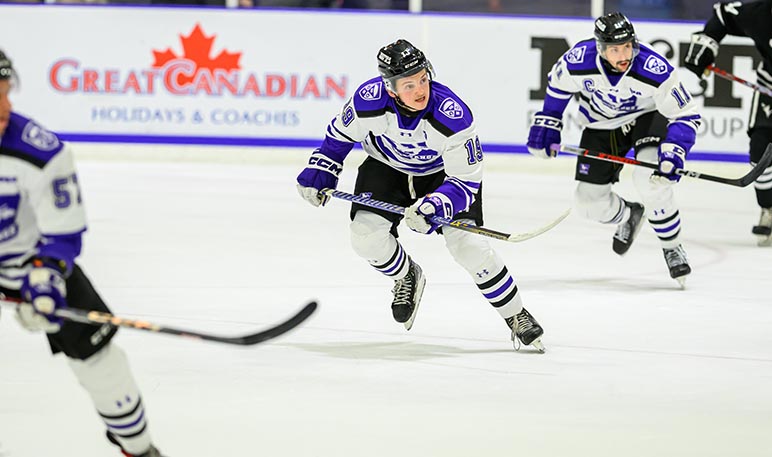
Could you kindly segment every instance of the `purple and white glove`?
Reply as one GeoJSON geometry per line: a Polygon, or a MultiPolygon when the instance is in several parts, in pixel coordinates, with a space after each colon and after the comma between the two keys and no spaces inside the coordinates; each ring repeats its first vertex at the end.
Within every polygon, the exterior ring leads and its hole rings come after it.
{"type": "Polygon", "coordinates": [[[534,116],[532,124],[530,128],[527,144],[528,152],[535,156],[546,159],[557,156],[557,152],[549,148],[553,144],[560,144],[561,140],[562,120],[544,112],[537,112],[534,116]]]}
{"type": "Polygon", "coordinates": [[[661,143],[658,153],[659,170],[655,172],[655,176],[661,176],[673,182],[679,182],[682,176],[676,173],[677,170],[682,170],[684,167],[686,152],[681,146],[673,143],[661,143]]]}
{"type": "Polygon", "coordinates": [[[430,193],[405,210],[405,221],[409,228],[414,231],[419,233],[428,234],[434,232],[440,225],[429,220],[430,217],[435,216],[441,217],[447,219],[451,219],[453,215],[452,204],[449,198],[445,195],[441,193],[430,193]]]}
{"type": "Polygon", "coordinates": [[[67,307],[65,280],[61,271],[55,266],[49,265],[37,259],[33,262],[33,267],[23,281],[20,291],[24,303],[17,308],[17,319],[23,327],[34,332],[42,330],[48,333],[55,333],[59,331],[63,320],[52,315],[55,310],[67,307]]]}
{"type": "Polygon", "coordinates": [[[334,159],[321,152],[320,149],[316,149],[309,159],[307,167],[297,176],[297,188],[300,195],[313,206],[317,207],[325,205],[330,198],[319,194],[320,190],[327,188],[336,189],[339,175],[342,170],[343,165],[334,159]]]}

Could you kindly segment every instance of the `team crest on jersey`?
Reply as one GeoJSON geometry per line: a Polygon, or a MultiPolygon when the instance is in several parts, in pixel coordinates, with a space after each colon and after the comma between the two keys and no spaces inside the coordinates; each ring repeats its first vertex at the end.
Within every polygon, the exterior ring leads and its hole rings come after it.
{"type": "Polygon", "coordinates": [[[459,119],[463,117],[464,113],[463,109],[460,104],[453,99],[448,96],[440,105],[440,111],[446,116],[451,119],[459,119]]]}
{"type": "Polygon", "coordinates": [[[30,120],[25,126],[21,137],[22,141],[42,151],[54,151],[60,144],[58,138],[51,132],[43,128],[34,122],[30,120]]]}
{"type": "Polygon", "coordinates": [[[370,101],[377,100],[381,98],[381,92],[382,82],[375,82],[367,85],[360,89],[359,94],[362,99],[366,101],[370,101]]]}
{"type": "Polygon", "coordinates": [[[583,63],[586,49],[586,45],[580,47],[571,49],[566,56],[567,63],[575,64],[583,63]]]}
{"type": "Polygon", "coordinates": [[[644,69],[650,72],[659,75],[667,73],[667,64],[661,59],[656,56],[652,55],[646,59],[644,65],[644,69]]]}
{"type": "Polygon", "coordinates": [[[20,200],[20,195],[16,194],[17,195],[8,195],[0,196],[0,242],[3,242],[15,237],[18,233],[19,229],[16,223],[16,216],[20,200]]]}

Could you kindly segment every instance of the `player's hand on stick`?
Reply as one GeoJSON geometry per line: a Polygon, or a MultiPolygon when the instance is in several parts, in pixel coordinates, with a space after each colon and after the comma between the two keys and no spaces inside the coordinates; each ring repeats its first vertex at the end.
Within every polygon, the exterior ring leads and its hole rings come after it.
{"type": "Polygon", "coordinates": [[[23,327],[34,332],[42,330],[48,333],[59,332],[63,320],[53,316],[54,311],[66,307],[66,286],[62,271],[52,262],[45,262],[39,259],[34,259],[32,268],[23,281],[21,288],[21,294],[24,301],[17,309],[17,319],[23,327]]]}
{"type": "Polygon", "coordinates": [[[696,33],[691,36],[691,41],[684,62],[686,67],[701,79],[705,76],[707,67],[714,63],[715,59],[718,54],[719,46],[718,42],[706,34],[700,33],[696,33]]]}
{"type": "Polygon", "coordinates": [[[300,195],[312,205],[316,207],[325,205],[330,198],[324,195],[320,195],[319,191],[325,188],[335,189],[337,185],[339,175],[342,170],[342,164],[316,149],[312,154],[306,167],[297,178],[297,188],[300,195]]]}
{"type": "Polygon", "coordinates": [[[686,153],[684,149],[676,144],[672,143],[661,143],[658,153],[658,159],[659,169],[652,174],[652,179],[666,179],[673,182],[678,182],[682,176],[675,171],[679,170],[683,170],[685,161],[686,153]]]}
{"type": "Polygon", "coordinates": [[[439,192],[427,195],[405,210],[405,219],[406,223],[410,229],[419,233],[428,234],[434,232],[440,224],[433,223],[430,219],[433,215],[448,219],[452,218],[452,205],[447,197],[439,192]]]}
{"type": "Polygon", "coordinates": [[[549,148],[553,144],[557,144],[561,143],[561,137],[562,123],[561,119],[543,112],[537,112],[534,116],[532,124],[530,128],[527,144],[528,152],[535,156],[546,159],[557,156],[557,152],[549,148]]]}

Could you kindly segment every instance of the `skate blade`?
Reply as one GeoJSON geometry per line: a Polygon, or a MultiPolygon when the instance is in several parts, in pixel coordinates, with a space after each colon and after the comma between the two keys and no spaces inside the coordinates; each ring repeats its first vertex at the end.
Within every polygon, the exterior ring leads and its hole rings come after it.
{"type": "Polygon", "coordinates": [[[686,280],[687,275],[685,275],[674,279],[679,283],[680,288],[683,290],[685,290],[685,286],[686,280]]]}
{"type": "Polygon", "coordinates": [[[417,299],[415,303],[415,307],[409,319],[404,324],[406,330],[409,331],[412,327],[418,311],[426,281],[425,276],[422,276],[421,280],[418,285],[417,290],[417,299]]]}
{"type": "Polygon", "coordinates": [[[772,236],[761,236],[763,237],[759,237],[757,244],[760,247],[765,247],[772,246],[772,236]]]}
{"type": "MultiPolygon", "coordinates": [[[[540,353],[545,353],[546,349],[542,342],[540,338],[535,339],[529,346],[533,347],[535,349],[540,353]]],[[[516,337],[513,341],[513,347],[518,353],[523,346],[516,337]]]]}

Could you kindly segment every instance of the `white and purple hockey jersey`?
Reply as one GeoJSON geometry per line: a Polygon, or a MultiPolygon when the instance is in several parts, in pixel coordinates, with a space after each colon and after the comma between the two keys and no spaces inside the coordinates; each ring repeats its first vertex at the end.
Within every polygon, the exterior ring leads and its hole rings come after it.
{"type": "Polygon", "coordinates": [[[34,256],[47,257],[58,260],[64,260],[70,269],[81,250],[81,235],[86,229],[85,213],[82,204],[71,151],[55,134],[46,130],[33,121],[15,113],[11,113],[10,122],[0,139],[0,286],[18,289],[29,268],[28,260],[34,256]]]}
{"type": "Polygon", "coordinates": [[[603,66],[594,38],[578,43],[563,55],[549,72],[547,92],[544,103],[544,113],[560,119],[573,94],[579,94],[580,123],[583,127],[602,130],[611,130],[624,126],[639,116],[656,110],[669,120],[667,137],[664,141],[678,144],[687,151],[693,146],[701,119],[691,95],[680,81],[674,67],[663,57],[649,47],[643,44],[626,72],[617,74],[608,70],[603,66]]]}
{"type": "Polygon", "coordinates": [[[445,194],[453,204],[453,213],[463,211],[471,205],[479,188],[482,177],[482,150],[476,131],[471,111],[463,101],[447,87],[432,80],[427,108],[413,116],[404,115],[397,106],[395,101],[386,91],[381,78],[377,77],[363,83],[337,116],[330,122],[320,152],[342,163],[355,144],[360,143],[368,155],[408,175],[415,176],[428,175],[443,170],[448,176],[436,191],[445,194]]]}

